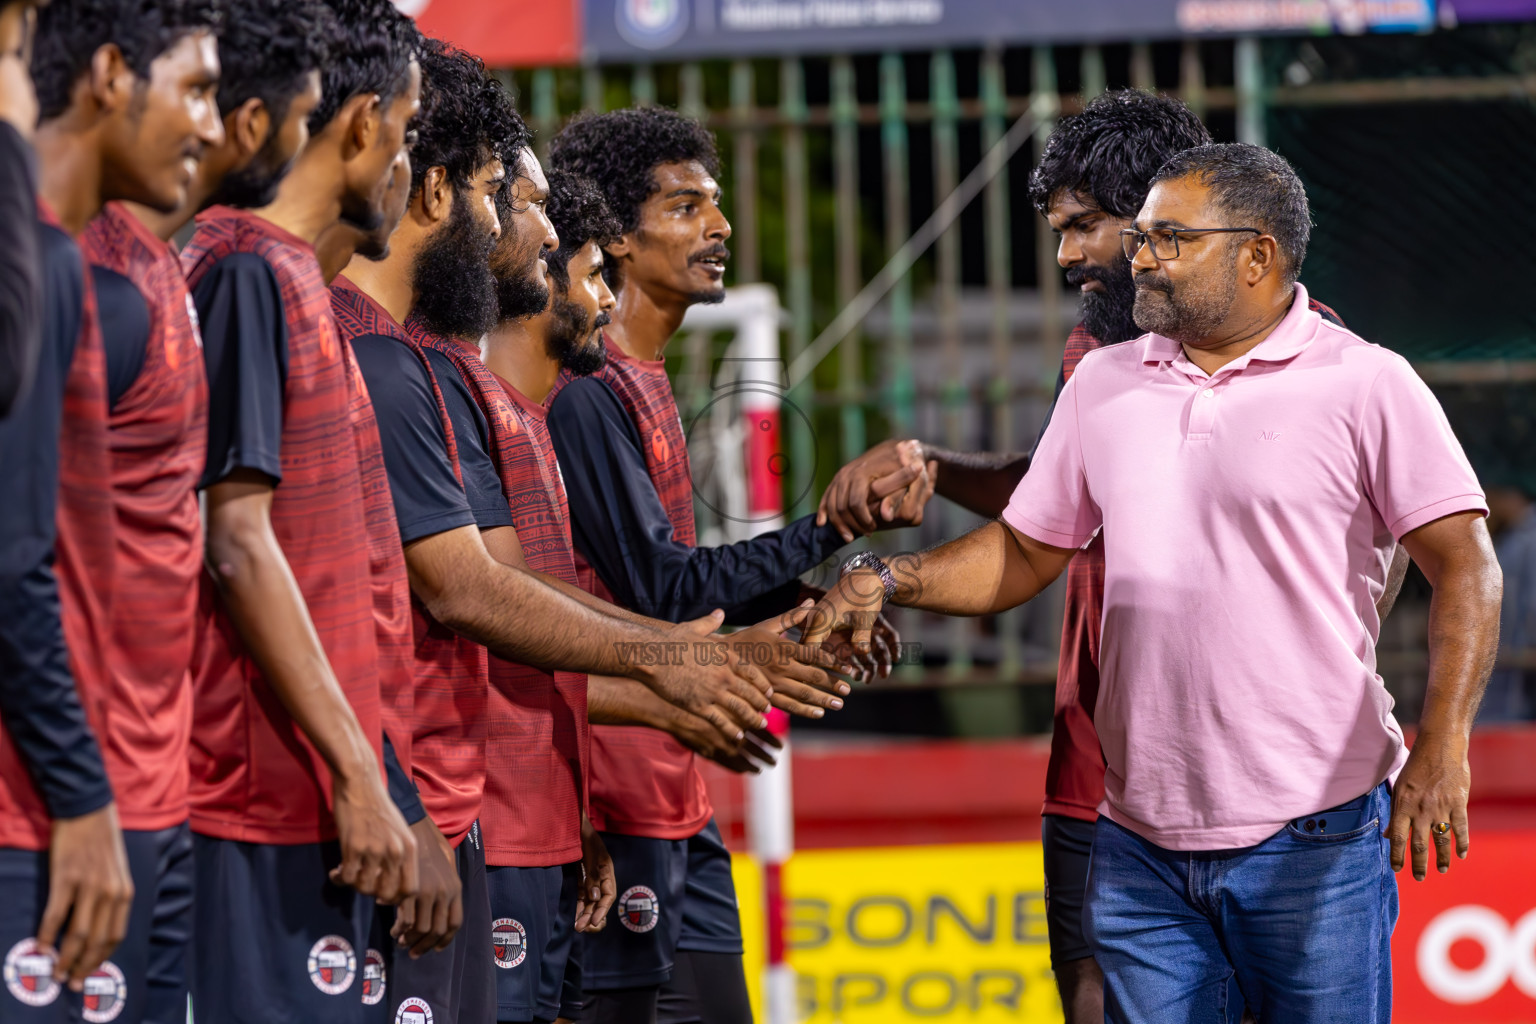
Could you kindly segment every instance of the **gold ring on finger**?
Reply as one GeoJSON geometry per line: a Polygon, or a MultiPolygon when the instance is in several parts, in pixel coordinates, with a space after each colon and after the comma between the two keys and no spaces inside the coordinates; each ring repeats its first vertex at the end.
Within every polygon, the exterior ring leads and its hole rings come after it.
{"type": "Polygon", "coordinates": [[[1434,834],[1438,837],[1442,838],[1448,835],[1451,829],[1451,823],[1447,822],[1435,822],[1432,827],[1434,834]]]}

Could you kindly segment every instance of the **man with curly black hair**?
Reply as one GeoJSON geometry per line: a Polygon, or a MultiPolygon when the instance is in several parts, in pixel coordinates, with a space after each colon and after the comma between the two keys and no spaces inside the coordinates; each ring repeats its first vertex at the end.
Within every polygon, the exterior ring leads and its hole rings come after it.
{"type": "Polygon", "coordinates": [[[0,838],[6,886],[0,898],[0,942],[11,970],[27,979],[0,994],[0,1017],[61,1021],[81,1010],[81,997],[134,1021],[186,997],[178,967],[159,969],[159,960],[183,960],[190,874],[184,753],[178,758],[177,740],[187,729],[185,672],[143,688],[115,671],[124,654],[117,629],[125,602],[116,585],[121,571],[108,436],[107,377],[94,287],[75,240],[109,200],[130,198],[168,209],[180,201],[203,148],[223,138],[212,96],[217,83],[216,6],[204,0],[159,5],[130,0],[61,0],[40,12],[31,58],[40,118],[35,137],[40,166],[44,298],[43,345],[35,386],[0,432],[0,461],[10,493],[0,516],[0,531],[8,540],[0,573],[1,716],[5,724],[0,838]],[[74,991],[61,998],[61,980],[74,991]]]}
{"type": "MultiPolygon", "coordinates": [[[[722,301],[730,226],[722,210],[716,140],[699,122],[664,108],[638,108],[576,118],[551,143],[552,166],[589,178],[601,189],[621,233],[604,247],[607,278],[617,297],[611,324],[604,330],[608,365],[589,377],[562,375],[550,400],[549,426],[569,498],[573,538],[586,585],[634,612],[676,622],[719,608],[732,623],[752,622],[797,606],[802,594],[798,575],[820,563],[843,543],[837,532],[806,517],[782,529],[727,547],[696,546],[691,473],[683,431],[662,356],[690,304],[722,301]]],[[[620,925],[584,941],[584,986],[591,1000],[583,1015],[597,1021],[748,1020],[740,930],[730,866],[692,750],[660,730],[621,730],[595,725],[590,812],[614,858],[621,894],[617,912],[620,925]]],[[[774,693],[776,707],[817,718],[840,706],[848,685],[838,682],[832,694],[807,687],[774,693]]]]}
{"type": "MultiPolygon", "coordinates": [[[[548,173],[548,198],[544,208],[560,244],[543,255],[542,264],[547,273],[549,298],[545,308],[534,316],[505,315],[485,340],[486,364],[527,400],[542,408],[562,369],[576,376],[586,376],[604,367],[608,357],[603,331],[611,322],[616,300],[603,274],[605,263],[603,246],[616,241],[622,233],[618,219],[609,210],[604,194],[588,179],[568,171],[553,170],[548,173]]],[[[515,262],[500,264],[511,272],[515,262]]]]}
{"type": "Polygon", "coordinates": [[[205,494],[208,566],[201,609],[193,751],[193,820],[198,898],[192,986],[198,1017],[233,1022],[359,1021],[379,1012],[378,951],[368,952],[375,902],[396,903],[418,889],[417,846],[380,768],[410,758],[408,745],[396,756],[390,738],[408,736],[410,709],[409,625],[384,614],[390,596],[405,604],[405,567],[386,555],[397,543],[382,482],[383,457],[350,349],[339,336],[313,245],[338,220],[368,232],[384,224],[389,184],[405,157],[408,124],[419,106],[418,31],[388,0],[331,0],[336,26],[322,73],[326,99],[309,118],[310,138],[271,204],[254,211],[218,205],[204,212],[182,256],[203,332],[210,398],[205,494]]]}

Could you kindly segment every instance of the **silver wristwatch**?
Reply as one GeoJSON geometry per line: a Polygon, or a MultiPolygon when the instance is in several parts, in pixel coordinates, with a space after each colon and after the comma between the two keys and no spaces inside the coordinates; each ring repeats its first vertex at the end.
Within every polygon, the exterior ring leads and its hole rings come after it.
{"type": "Polygon", "coordinates": [[[897,585],[893,575],[886,563],[872,552],[867,550],[855,554],[842,565],[839,575],[840,579],[856,569],[866,567],[872,569],[881,581],[884,589],[884,600],[889,603],[896,593],[897,585]]]}

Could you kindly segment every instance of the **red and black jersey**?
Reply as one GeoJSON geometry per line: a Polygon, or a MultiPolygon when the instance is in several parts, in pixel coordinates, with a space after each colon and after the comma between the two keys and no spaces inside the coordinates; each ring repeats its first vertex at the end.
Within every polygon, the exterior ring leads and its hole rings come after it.
{"type": "MultiPolygon", "coordinates": [[[[427,813],[453,846],[462,841],[481,812],[487,767],[485,747],[488,676],[486,648],[439,623],[413,595],[411,600],[414,647],[414,696],[410,770],[427,813]]],[[[373,300],[340,277],[332,284],[340,302],[348,308],[348,331],[390,337],[411,350],[424,367],[446,440],[448,458],[458,476],[457,445],[440,390],[423,346],[437,339],[412,321],[402,327],[373,300]]]]}
{"type": "MultiPolygon", "coordinates": [[[[223,260],[239,254],[255,254],[271,268],[279,287],[286,339],[279,482],[273,493],[270,520],[331,666],[382,765],[381,699],[371,570],[372,556],[354,421],[359,379],[349,350],[336,330],[327,289],[311,245],[253,213],[216,206],[198,217],[198,229],[181,255],[191,289],[197,294],[199,282],[223,260]]],[[[329,808],[330,779],[325,765],[259,672],[222,607],[211,579],[205,576],[200,609],[192,750],[192,821],[195,832],[223,839],[276,844],[324,842],[337,834],[329,808]]]]}
{"type": "MultiPolygon", "coordinates": [[[[1069,561],[1055,698],[1055,710],[1043,813],[1061,815],[1091,822],[1097,820],[1098,808],[1104,797],[1105,764],[1093,720],[1100,680],[1098,667],[1105,591],[1105,556],[1102,532],[1069,561]]],[[[1065,344],[1059,390],[1072,375],[1085,354],[1103,345],[1080,324],[1071,332],[1065,344]]],[[[1343,325],[1334,310],[1311,299],[1310,308],[1332,322],[1343,325]]]]}
{"type": "MultiPolygon", "coordinates": [[[[410,776],[414,709],[414,629],[409,581],[378,430],[377,418],[364,381],[358,373],[352,410],[357,436],[359,470],[364,492],[365,515],[369,534],[371,576],[379,652],[379,671],[384,725],[402,772],[410,776]]],[[[342,276],[335,278],[330,289],[332,310],[342,339],[348,344],[361,333],[384,333],[387,326],[399,331],[393,320],[342,276]]]]}
{"type": "Polygon", "coordinates": [[[111,491],[116,514],[116,589],[112,608],[111,659],[114,675],[109,731],[102,739],[123,828],[150,831],[166,828],[188,819],[188,747],[192,722],[191,662],[202,561],[202,530],[196,487],[205,463],[207,391],[195,314],[176,254],[130,213],[114,202],[90,223],[81,241],[88,260],[125,276],[146,299],[151,322],[141,371],[110,413],[111,491]]]}
{"type": "MultiPolygon", "coordinates": [[[[597,829],[642,837],[678,839],[694,836],[709,821],[713,810],[693,752],[665,732],[642,727],[597,725],[591,728],[591,768],[589,774],[589,816],[597,829]]],[[[664,362],[637,360],[608,342],[608,363],[593,376],[613,391],[636,426],[650,477],[671,521],[676,541],[691,546],[696,545],[691,473],[685,437],[664,362]]],[[[589,592],[612,601],[611,593],[578,551],[576,565],[580,585],[589,592]]],[[[546,402],[547,406],[574,377],[563,371],[546,402]]]]}
{"type": "MultiPolygon", "coordinates": [[[[489,666],[491,686],[487,744],[488,773],[482,822],[487,862],[499,866],[548,866],[573,862],[581,858],[580,816],[585,804],[585,767],[589,750],[585,673],[548,671],[492,657],[489,666]]],[[[573,555],[568,509],[542,406],[527,399],[486,369],[474,345],[434,338],[426,343],[451,361],[486,419],[490,452],[512,512],[514,526],[529,568],[579,586],[573,555]]]]}
{"type": "MultiPolygon", "coordinates": [[[[42,523],[31,524],[36,537],[5,536],[8,559],[33,548],[46,576],[46,546],[52,548],[58,619],[37,606],[51,601],[53,594],[24,586],[13,598],[31,606],[6,609],[18,617],[33,616],[34,632],[62,629],[51,636],[7,636],[19,646],[6,657],[22,659],[18,674],[74,690],[89,728],[99,738],[110,724],[108,706],[112,691],[109,656],[111,607],[115,576],[115,521],[109,488],[110,467],[106,369],[91,279],[80,251],[45,201],[38,200],[38,220],[53,237],[48,239],[45,260],[56,258],[71,287],[55,295],[45,267],[44,350],[35,387],[57,389],[46,397],[52,411],[38,427],[57,434],[56,463],[35,483],[53,492],[51,539],[42,523]],[[69,680],[65,679],[56,661],[66,648],[69,680]],[[21,643],[38,643],[38,650],[19,650],[21,643]]],[[[104,806],[100,758],[76,711],[51,707],[48,711],[65,711],[61,721],[31,723],[54,734],[51,741],[34,735],[29,743],[18,721],[0,729],[0,846],[44,851],[50,843],[50,817],[25,758],[40,753],[57,759],[50,765],[33,763],[58,799],[69,800],[70,780],[92,784],[93,796],[78,814],[104,806]],[[81,756],[65,760],[58,745],[69,741],[81,756]]],[[[12,494],[10,500],[27,504],[40,495],[12,494]]],[[[47,454],[48,439],[38,437],[38,449],[47,454]]],[[[48,504],[35,507],[46,515],[48,504]]]]}

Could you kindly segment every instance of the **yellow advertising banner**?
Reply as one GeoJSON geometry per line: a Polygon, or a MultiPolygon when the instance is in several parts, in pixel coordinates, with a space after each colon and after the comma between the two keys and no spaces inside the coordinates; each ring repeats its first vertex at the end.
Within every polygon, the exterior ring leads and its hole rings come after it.
{"type": "MultiPolygon", "coordinates": [[[[1063,1018],[1048,959],[1042,854],[1038,842],[808,851],[795,854],[784,870],[789,958],[798,975],[799,1019],[809,1024],[868,1024],[909,1021],[1019,1022],[1058,1024],[1063,1018]]],[[[747,949],[747,967],[756,1005],[763,962],[762,882],[756,865],[747,857],[736,859],[735,871],[747,949]]]]}

